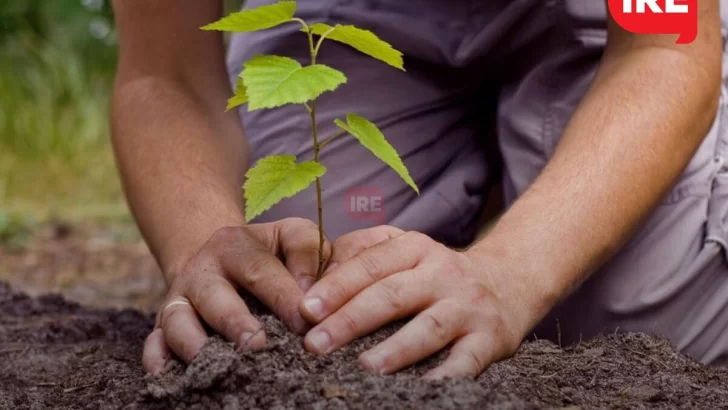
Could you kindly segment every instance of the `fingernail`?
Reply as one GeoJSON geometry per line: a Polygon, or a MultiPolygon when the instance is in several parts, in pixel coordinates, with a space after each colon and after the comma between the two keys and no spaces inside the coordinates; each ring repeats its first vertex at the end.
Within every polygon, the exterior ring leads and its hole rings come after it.
{"type": "Polygon", "coordinates": [[[427,380],[440,380],[441,378],[436,371],[431,371],[422,376],[422,379],[427,380]]]}
{"type": "Polygon", "coordinates": [[[247,347],[248,344],[254,336],[255,334],[251,332],[245,332],[241,334],[238,345],[243,348],[247,347]]]}
{"type": "Polygon", "coordinates": [[[297,333],[301,334],[305,332],[307,325],[307,323],[303,318],[297,310],[293,315],[291,322],[292,330],[297,333]]]}
{"type": "Polygon", "coordinates": [[[240,337],[238,343],[241,349],[245,350],[250,349],[255,349],[262,348],[264,345],[256,345],[254,340],[258,334],[262,332],[262,328],[256,332],[243,332],[240,337]]]}
{"type": "Polygon", "coordinates": [[[384,374],[385,372],[386,354],[383,352],[367,352],[362,354],[360,359],[361,359],[363,365],[369,370],[379,374],[384,374]]]}
{"type": "Polygon", "coordinates": [[[324,331],[317,331],[309,334],[308,339],[309,342],[317,353],[327,353],[330,348],[331,344],[331,339],[328,333],[324,331]]]}
{"type": "Polygon", "coordinates": [[[317,320],[323,319],[325,313],[324,310],[323,301],[319,298],[314,297],[310,298],[304,298],[304,307],[309,314],[317,320]]]}
{"type": "Polygon", "coordinates": [[[315,280],[312,277],[308,276],[302,276],[298,281],[299,288],[304,292],[306,292],[315,284],[315,280]]]}
{"type": "Polygon", "coordinates": [[[162,361],[153,366],[149,373],[150,374],[154,376],[157,376],[162,370],[163,369],[166,362],[167,358],[164,358],[162,361]]]}
{"type": "Polygon", "coordinates": [[[445,378],[444,374],[436,369],[433,370],[425,374],[422,378],[425,380],[441,380],[445,378]]]}

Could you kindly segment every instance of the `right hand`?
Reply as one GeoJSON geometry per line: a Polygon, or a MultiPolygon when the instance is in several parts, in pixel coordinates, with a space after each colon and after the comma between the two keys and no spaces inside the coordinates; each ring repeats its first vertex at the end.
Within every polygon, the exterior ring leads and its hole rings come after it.
{"type": "MultiPolygon", "coordinates": [[[[314,283],[318,268],[319,235],[317,225],[310,221],[297,218],[291,218],[272,223],[220,228],[188,262],[180,272],[170,274],[169,289],[165,303],[158,313],[155,328],[145,342],[142,362],[145,371],[155,374],[161,370],[171,351],[189,364],[207,340],[207,334],[202,321],[228,340],[237,343],[241,348],[254,349],[263,347],[267,340],[261,325],[252,315],[238,293],[238,289],[246,290],[255,296],[275,313],[292,331],[302,334],[309,329],[298,309],[304,294],[314,283]]],[[[330,243],[325,242],[324,256],[327,260],[331,251],[330,243]]]]}

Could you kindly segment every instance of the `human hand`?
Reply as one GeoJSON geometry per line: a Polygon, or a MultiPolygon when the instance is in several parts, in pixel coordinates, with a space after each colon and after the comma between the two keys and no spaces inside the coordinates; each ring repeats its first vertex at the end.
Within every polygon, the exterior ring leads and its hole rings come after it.
{"type": "MultiPolygon", "coordinates": [[[[203,322],[227,339],[244,348],[255,349],[265,346],[266,337],[261,325],[252,315],[238,293],[238,289],[249,291],[274,312],[292,331],[304,333],[309,327],[298,312],[304,292],[314,284],[318,268],[319,239],[317,226],[308,220],[292,218],[272,223],[229,227],[218,230],[179,273],[171,276],[167,298],[157,315],[155,329],[145,341],[142,364],[145,370],[153,374],[160,371],[171,351],[188,363],[194,358],[207,339],[207,332],[203,326],[203,322]]],[[[324,256],[328,258],[331,248],[327,241],[324,256]]]]}
{"type": "Polygon", "coordinates": [[[305,337],[305,347],[312,352],[327,353],[357,338],[365,335],[393,321],[413,316],[412,320],[388,339],[362,354],[359,360],[364,367],[381,374],[394,372],[432,355],[449,344],[455,343],[445,363],[425,375],[431,378],[477,376],[490,364],[514,354],[524,337],[537,320],[543,309],[530,309],[523,283],[517,284],[517,277],[504,277],[497,266],[476,255],[452,250],[419,233],[402,231],[397,228],[384,226],[351,233],[340,238],[333,244],[333,252],[326,275],[307,292],[301,304],[300,310],[305,319],[317,324],[305,337]]]}

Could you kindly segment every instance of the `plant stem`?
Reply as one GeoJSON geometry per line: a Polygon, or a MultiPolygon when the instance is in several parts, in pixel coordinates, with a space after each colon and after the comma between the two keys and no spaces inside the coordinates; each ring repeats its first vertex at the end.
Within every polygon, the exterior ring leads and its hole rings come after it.
{"type": "Polygon", "coordinates": [[[314,54],[317,55],[324,41],[336,28],[337,27],[331,27],[330,29],[320,36],[320,38],[314,50],[314,54]]]}
{"type": "MultiPolygon", "coordinates": [[[[324,252],[324,243],[325,239],[323,221],[323,211],[322,188],[320,178],[316,178],[317,205],[319,237],[318,262],[318,269],[316,279],[319,280],[323,273],[325,263],[324,252]]],[[[323,146],[319,144],[316,114],[316,101],[315,98],[307,108],[312,122],[312,130],[314,153],[314,162],[320,163],[320,151],[323,146]]],[[[311,57],[311,65],[315,65],[318,51],[322,38],[316,47],[314,46],[313,33],[309,27],[307,31],[311,57]]]]}
{"type": "MultiPolygon", "coordinates": [[[[321,179],[317,177],[316,182],[317,199],[318,217],[319,239],[319,260],[317,276],[317,280],[320,279],[323,273],[325,261],[324,256],[324,243],[323,212],[322,190],[321,183],[321,179]]],[[[321,147],[318,142],[318,135],[316,123],[316,104],[313,100],[311,114],[313,138],[314,140],[314,161],[319,163],[319,156],[321,147]]]]}
{"type": "Polygon", "coordinates": [[[303,29],[306,33],[310,32],[310,29],[307,23],[303,20],[299,18],[295,17],[290,21],[294,21],[299,23],[302,25],[303,29]]]}
{"type": "Polygon", "coordinates": [[[319,149],[322,149],[331,142],[335,139],[339,137],[347,134],[348,132],[344,130],[335,133],[323,140],[319,145],[319,149]]]}

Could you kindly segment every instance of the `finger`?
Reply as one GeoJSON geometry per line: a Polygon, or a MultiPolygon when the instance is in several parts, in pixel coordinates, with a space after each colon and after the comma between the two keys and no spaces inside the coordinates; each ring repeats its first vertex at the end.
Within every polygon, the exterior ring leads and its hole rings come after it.
{"type": "Polygon", "coordinates": [[[437,304],[422,312],[400,330],[386,340],[375,347],[363,353],[360,357],[360,363],[369,370],[379,374],[386,374],[394,372],[413,364],[436,353],[462,334],[464,321],[463,316],[455,309],[450,308],[444,304],[437,304]]]}
{"type": "Polygon", "coordinates": [[[156,328],[146,339],[144,345],[142,357],[142,368],[148,373],[155,375],[161,371],[165,364],[170,354],[170,351],[165,341],[163,332],[161,328],[156,328]]]}
{"type": "Polygon", "coordinates": [[[304,294],[282,263],[266,249],[228,249],[220,256],[220,263],[223,270],[229,278],[250,292],[269,308],[294,332],[301,333],[307,329],[307,324],[301,316],[298,308],[304,294]]]}
{"type": "Polygon", "coordinates": [[[333,245],[332,255],[328,265],[327,272],[342,263],[350,259],[362,251],[375,245],[398,236],[404,234],[404,231],[396,227],[384,225],[352,232],[346,234],[338,238],[333,245]]]}
{"type": "Polygon", "coordinates": [[[234,342],[240,347],[246,349],[259,349],[265,347],[266,337],[259,322],[252,315],[240,296],[227,279],[217,275],[208,275],[203,283],[195,283],[193,289],[190,293],[190,300],[197,311],[209,326],[228,340],[234,342]]]}
{"type": "Polygon", "coordinates": [[[207,335],[194,310],[187,300],[183,298],[176,298],[178,299],[168,301],[160,316],[160,322],[165,341],[169,347],[176,355],[187,363],[191,362],[205,343],[207,335]],[[188,303],[171,303],[179,301],[188,303]]]}
{"type": "Polygon", "coordinates": [[[419,273],[412,271],[407,271],[389,277],[375,284],[361,292],[343,307],[334,313],[308,333],[304,340],[305,345],[308,350],[320,354],[327,353],[357,338],[372,332],[388,323],[408,316],[422,309],[429,303],[430,293],[423,286],[424,282],[418,278],[419,273]]]}
{"type": "MultiPolygon", "coordinates": [[[[298,218],[290,218],[280,221],[280,232],[278,236],[281,250],[285,259],[285,266],[292,275],[303,292],[308,291],[317,280],[319,265],[320,233],[316,224],[309,220],[298,218]]],[[[323,240],[323,257],[326,264],[331,256],[331,245],[324,235],[323,240]]]]}
{"type": "Polygon", "coordinates": [[[431,244],[429,238],[421,234],[409,232],[392,239],[377,244],[357,254],[345,262],[338,265],[313,286],[306,295],[301,306],[301,313],[309,322],[318,323],[329,315],[337,310],[361,291],[378,281],[392,274],[414,268],[422,257],[426,247],[431,244]]]}
{"type": "Polygon", "coordinates": [[[444,363],[426,374],[424,378],[431,379],[456,378],[473,377],[477,376],[485,370],[496,358],[493,349],[494,344],[493,339],[489,337],[487,333],[474,333],[463,337],[454,345],[448,357],[444,363]]]}

